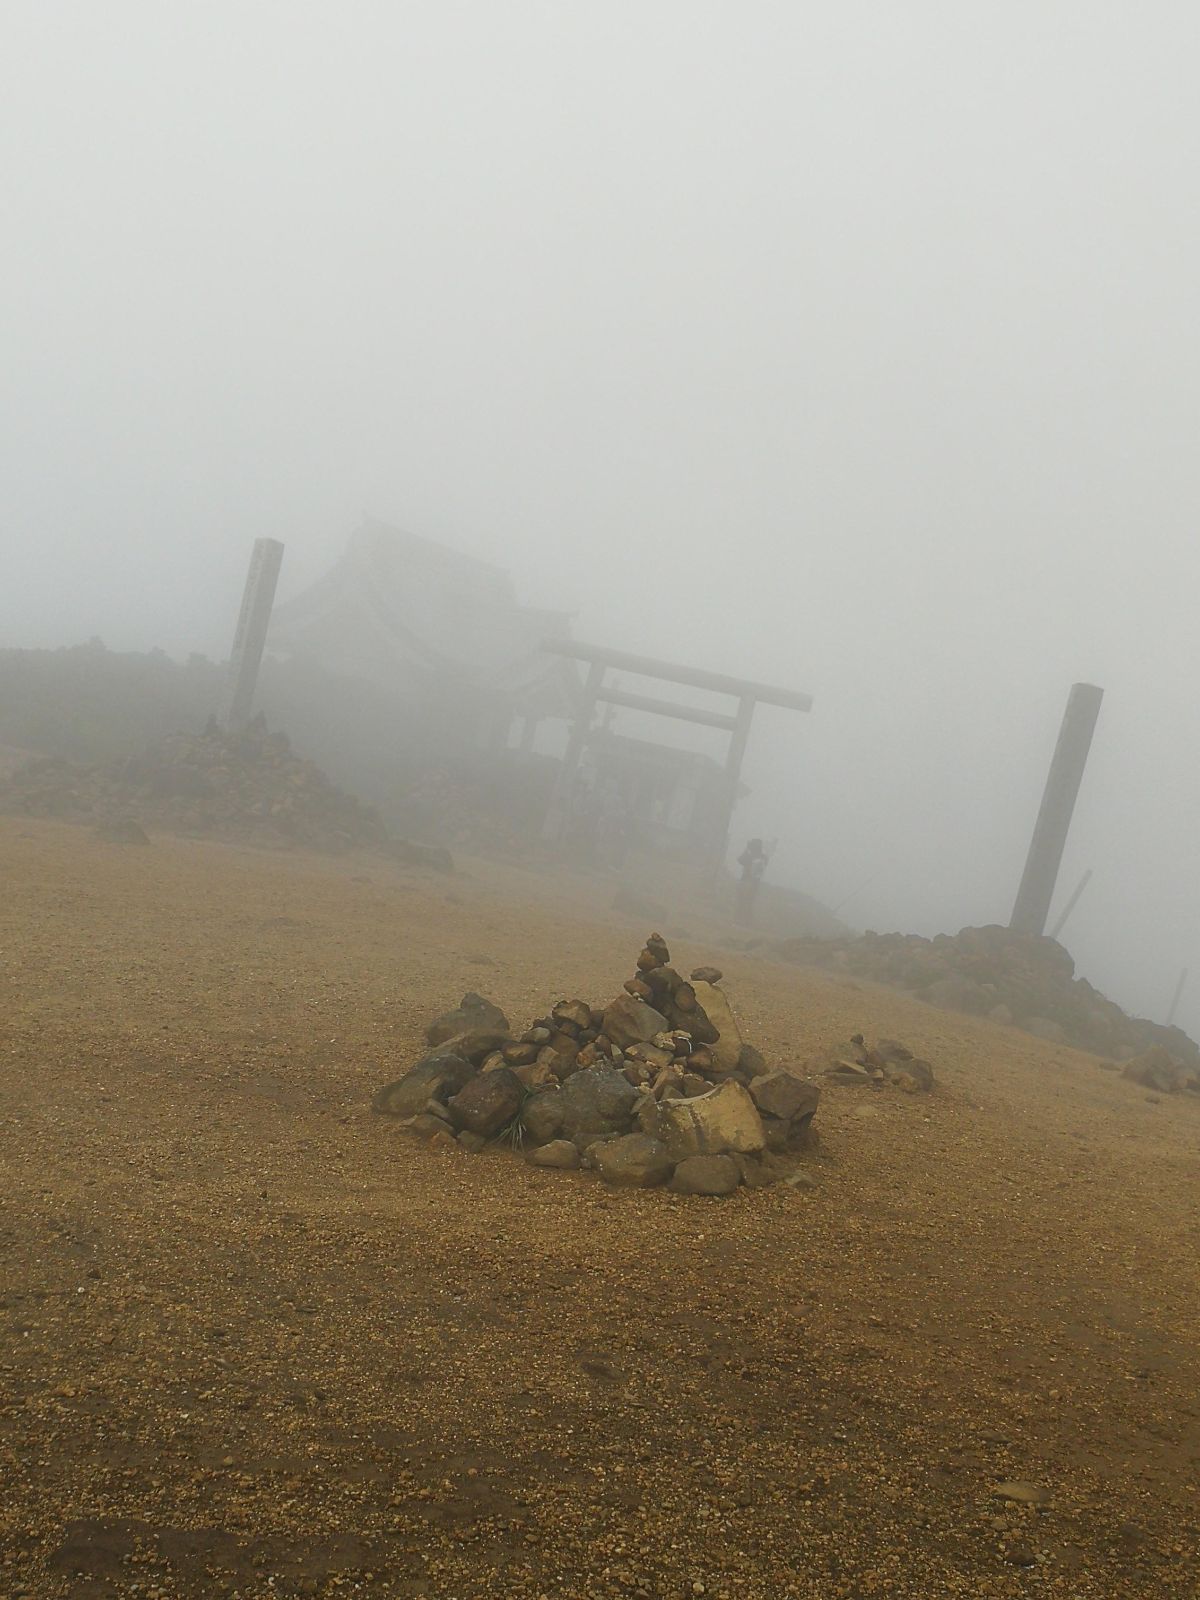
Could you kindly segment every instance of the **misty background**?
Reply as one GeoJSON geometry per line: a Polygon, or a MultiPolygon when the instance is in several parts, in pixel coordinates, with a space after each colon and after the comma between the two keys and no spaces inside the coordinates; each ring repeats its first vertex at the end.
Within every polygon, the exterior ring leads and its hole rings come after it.
{"type": "MultiPolygon", "coordinates": [[[[0,168],[6,229],[0,276],[0,647],[72,644],[98,633],[111,648],[227,654],[252,539],[284,539],[283,600],[330,566],[364,511],[508,568],[523,601],[573,612],[578,637],[812,692],[813,714],[759,710],[734,837],[779,836],[772,874],[819,896],[856,925],[934,932],[1008,917],[1069,684],[1088,679],[1107,692],[1059,888],[1059,906],[1086,866],[1096,874],[1065,936],[1084,973],[1126,1007],[1163,1021],[1180,966],[1198,965],[1200,763],[1195,744],[1198,404],[1195,6],[1047,0],[715,4],[700,0],[438,3],[6,0],[0,7],[0,168]]],[[[1200,1032],[1200,971],[1178,1018],[1200,1032]]]]}

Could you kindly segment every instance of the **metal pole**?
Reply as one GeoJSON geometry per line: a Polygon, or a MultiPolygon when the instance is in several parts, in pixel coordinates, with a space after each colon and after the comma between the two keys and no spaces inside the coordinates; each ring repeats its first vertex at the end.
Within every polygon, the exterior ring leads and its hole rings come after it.
{"type": "Polygon", "coordinates": [[[1009,927],[1016,931],[1041,936],[1045,927],[1067,837],[1104,691],[1090,684],[1075,684],[1071,688],[1009,927]]]}
{"type": "Polygon", "coordinates": [[[1185,987],[1188,976],[1188,969],[1184,968],[1180,973],[1171,1003],[1166,1023],[1168,1027],[1173,1025],[1177,1009],[1185,987]]]}
{"type": "Polygon", "coordinates": [[[1051,939],[1057,940],[1071,914],[1085,890],[1093,875],[1093,870],[1089,867],[1084,873],[1061,913],[1050,934],[1051,939]]]}
{"type": "Polygon", "coordinates": [[[249,721],[284,549],[280,541],[260,537],[254,543],[229,664],[225,701],[220,721],[230,732],[239,732],[249,721]]]}

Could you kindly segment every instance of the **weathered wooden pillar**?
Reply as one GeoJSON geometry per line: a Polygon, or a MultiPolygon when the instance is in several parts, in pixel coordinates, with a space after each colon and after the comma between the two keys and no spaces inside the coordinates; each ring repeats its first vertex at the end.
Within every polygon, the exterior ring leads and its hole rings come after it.
{"type": "Polygon", "coordinates": [[[259,538],[254,543],[229,664],[225,700],[220,721],[230,732],[237,732],[249,722],[284,549],[282,542],[269,538],[259,538]]]}
{"type": "Polygon", "coordinates": [[[719,872],[724,863],[728,845],[729,833],[736,804],[742,766],[748,742],[756,703],[751,696],[743,696],[740,700],[730,737],[724,769],[724,789],[714,834],[711,865],[714,873],[719,872]]]}
{"type": "Polygon", "coordinates": [[[1026,863],[1010,922],[1012,930],[1035,935],[1043,934],[1104,691],[1094,685],[1078,683],[1071,688],[1039,810],[1026,863]]]}
{"type": "Polygon", "coordinates": [[[589,668],[580,703],[543,825],[543,838],[550,843],[564,838],[571,807],[576,776],[587,741],[606,669],[603,663],[594,661],[589,668]]]}

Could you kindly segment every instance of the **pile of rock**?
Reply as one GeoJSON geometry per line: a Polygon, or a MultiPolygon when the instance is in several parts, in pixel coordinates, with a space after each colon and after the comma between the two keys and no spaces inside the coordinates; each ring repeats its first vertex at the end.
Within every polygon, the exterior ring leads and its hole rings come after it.
{"type": "Polygon", "coordinates": [[[908,1093],[930,1092],[934,1086],[934,1072],[929,1062],[917,1057],[902,1042],[882,1038],[873,1046],[867,1045],[862,1034],[855,1034],[845,1046],[809,1063],[809,1071],[828,1082],[845,1086],[883,1088],[891,1086],[908,1093]]]}
{"type": "Polygon", "coordinates": [[[432,1052],[374,1097],[375,1110],[402,1119],[411,1132],[435,1143],[477,1151],[498,1140],[524,1150],[531,1164],[551,1168],[590,1167],[611,1184],[641,1187],[667,1184],[682,1194],[728,1194],[742,1184],[757,1187],[789,1176],[795,1164],[787,1159],[807,1144],[820,1087],[790,1069],[771,1069],[756,1050],[742,1041],[715,967],[697,968],[686,981],[673,967],[662,937],[652,933],[621,993],[601,1008],[579,999],[563,1000],[515,1038],[500,1008],[472,993],[426,1031],[432,1052]]]}
{"type": "Polygon", "coordinates": [[[1072,956],[1056,941],[993,925],[928,939],[918,935],[865,933],[861,938],[841,940],[791,939],[775,947],[779,955],[802,964],[829,969],[864,980],[888,985],[934,1005],[1016,1026],[1051,1042],[1062,1043],[1117,1060],[1128,1060],[1158,1045],[1182,1063],[1200,1063],[1200,1048],[1181,1030],[1130,1017],[1083,978],[1076,978],[1072,956]]]}
{"type": "MultiPolygon", "coordinates": [[[[367,848],[405,856],[415,847],[392,840],[374,811],[337,787],[316,765],[293,754],[286,734],[269,732],[260,717],[242,733],[233,736],[212,723],[199,735],[175,734],[156,742],[142,755],[89,765],[48,758],[29,762],[0,784],[0,809],[93,824],[107,837],[146,828],[259,844],[300,846],[320,850],[367,848]]],[[[449,857],[441,850],[428,864],[449,866],[449,857]]]]}

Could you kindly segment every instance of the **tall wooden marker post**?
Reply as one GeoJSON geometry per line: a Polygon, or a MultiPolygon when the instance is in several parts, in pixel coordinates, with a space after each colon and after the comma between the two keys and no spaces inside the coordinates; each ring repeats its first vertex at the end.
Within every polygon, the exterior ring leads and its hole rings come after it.
{"type": "Polygon", "coordinates": [[[1104,691],[1094,685],[1078,683],[1071,688],[1010,923],[1012,930],[1037,935],[1043,934],[1104,691]]]}
{"type": "Polygon", "coordinates": [[[588,741],[597,704],[628,708],[728,731],[730,739],[723,771],[720,811],[710,845],[710,869],[715,873],[724,861],[743,760],[756,704],[761,703],[807,712],[813,705],[809,695],[699,669],[570,641],[546,641],[543,650],[588,664],[588,673],[542,834],[548,841],[561,841],[567,826],[577,771],[588,741]],[[739,705],[733,713],[694,707],[605,685],[605,675],[609,669],[736,697],[739,705]]]}
{"type": "Polygon", "coordinates": [[[229,664],[225,698],[220,721],[228,731],[237,732],[244,728],[250,717],[284,549],[283,542],[268,538],[259,538],[254,543],[229,664]]]}

